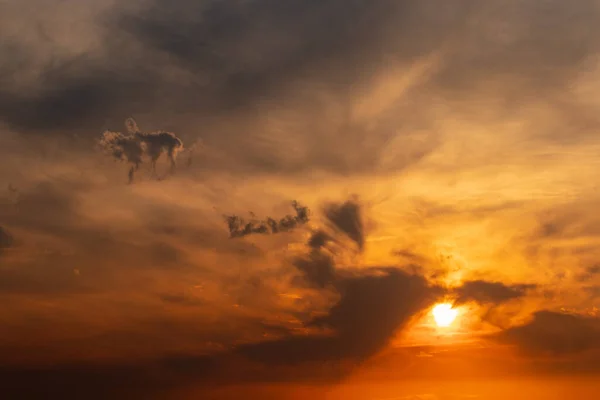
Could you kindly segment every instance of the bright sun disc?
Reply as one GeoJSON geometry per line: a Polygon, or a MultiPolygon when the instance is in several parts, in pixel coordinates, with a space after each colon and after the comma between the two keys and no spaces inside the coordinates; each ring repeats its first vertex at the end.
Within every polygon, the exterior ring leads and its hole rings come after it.
{"type": "Polygon", "coordinates": [[[452,305],[448,303],[442,303],[444,304],[439,304],[434,307],[432,311],[433,316],[436,323],[439,327],[447,327],[454,321],[458,314],[458,310],[452,308],[452,305]]]}

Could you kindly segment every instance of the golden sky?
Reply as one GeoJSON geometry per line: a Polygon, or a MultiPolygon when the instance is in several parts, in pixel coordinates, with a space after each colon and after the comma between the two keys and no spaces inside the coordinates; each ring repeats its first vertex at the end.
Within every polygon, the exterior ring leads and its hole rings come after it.
{"type": "Polygon", "coordinates": [[[592,398],[599,393],[600,357],[600,194],[596,180],[600,157],[600,3],[596,0],[565,1],[319,0],[136,0],[122,4],[114,0],[0,1],[0,301],[0,392],[11,398],[57,398],[307,399],[535,399],[592,398]],[[437,325],[431,309],[442,302],[452,306],[457,316],[446,328],[437,325]],[[252,222],[247,231],[230,231],[226,218],[234,216],[252,222]]]}

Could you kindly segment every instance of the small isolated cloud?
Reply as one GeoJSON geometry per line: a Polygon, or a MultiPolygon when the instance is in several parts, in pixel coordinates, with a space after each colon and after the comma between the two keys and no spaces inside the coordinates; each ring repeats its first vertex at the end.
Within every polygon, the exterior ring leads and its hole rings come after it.
{"type": "Polygon", "coordinates": [[[237,238],[247,236],[253,234],[274,234],[291,231],[295,228],[308,222],[310,218],[310,210],[296,201],[292,201],[292,206],[295,211],[295,215],[289,214],[281,218],[277,219],[269,217],[263,220],[258,220],[254,219],[247,221],[242,217],[235,215],[225,216],[231,238],[237,238]]]}
{"type": "Polygon", "coordinates": [[[455,293],[457,296],[457,302],[461,303],[474,302],[485,305],[494,305],[503,303],[520,298],[524,297],[529,290],[535,289],[538,285],[528,284],[524,284],[508,285],[501,282],[494,282],[481,280],[465,281],[461,286],[455,289],[455,293]]]}
{"type": "Polygon", "coordinates": [[[173,172],[176,166],[176,158],[178,153],[184,149],[182,140],[173,133],[164,131],[157,131],[148,133],[140,131],[134,119],[130,118],[125,121],[127,130],[127,134],[119,132],[105,131],[100,139],[99,143],[102,148],[117,160],[125,161],[132,164],[129,174],[129,179],[130,183],[133,181],[135,173],[145,158],[149,158],[151,163],[152,173],[156,176],[156,163],[162,154],[166,154],[170,163],[171,172],[173,172]]]}

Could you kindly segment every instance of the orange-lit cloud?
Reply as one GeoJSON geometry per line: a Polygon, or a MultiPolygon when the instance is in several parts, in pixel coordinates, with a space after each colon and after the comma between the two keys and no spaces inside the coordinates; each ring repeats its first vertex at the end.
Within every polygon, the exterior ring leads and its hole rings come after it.
{"type": "Polygon", "coordinates": [[[600,275],[600,225],[596,179],[600,154],[598,8],[596,0],[531,2],[494,0],[451,4],[435,0],[386,2],[327,0],[182,1],[142,0],[122,4],[113,0],[45,2],[32,0],[2,4],[0,15],[0,295],[0,382],[18,395],[49,393],[106,398],[189,395],[235,398],[247,391],[257,398],[305,396],[339,398],[501,396],[490,387],[533,377],[580,390],[574,382],[600,373],[599,325],[600,275]],[[460,313],[447,330],[435,326],[430,311],[436,303],[451,303],[460,313]],[[97,141],[131,115],[145,129],[162,135],[141,134],[137,128],[104,136],[104,154],[97,141]],[[361,389],[375,382],[404,382],[403,388],[361,389]],[[177,151],[188,150],[169,179],[154,179],[173,168],[177,151]],[[119,159],[134,164],[128,186],[119,159]],[[468,378],[473,392],[452,384],[468,378]]]}

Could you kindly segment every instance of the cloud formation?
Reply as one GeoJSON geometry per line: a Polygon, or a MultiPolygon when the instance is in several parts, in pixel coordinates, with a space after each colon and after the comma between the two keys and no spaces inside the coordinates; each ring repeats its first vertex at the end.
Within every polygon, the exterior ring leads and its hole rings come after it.
{"type": "Polygon", "coordinates": [[[241,217],[236,215],[225,216],[225,218],[231,238],[238,238],[254,234],[276,234],[282,232],[288,232],[296,228],[309,222],[310,216],[310,210],[296,201],[291,204],[294,209],[295,215],[289,214],[281,218],[277,219],[269,217],[263,220],[254,220],[247,221],[241,217]]]}
{"type": "Polygon", "coordinates": [[[102,148],[116,159],[125,161],[131,164],[133,164],[129,172],[129,183],[133,182],[135,171],[137,171],[145,156],[150,159],[152,174],[156,177],[156,163],[162,154],[166,155],[170,164],[170,172],[174,172],[176,167],[176,158],[178,153],[183,150],[183,142],[173,132],[159,131],[146,133],[139,130],[136,122],[131,117],[124,122],[129,134],[124,134],[120,132],[105,131],[102,135],[99,143],[102,148]]]}
{"type": "Polygon", "coordinates": [[[600,319],[596,318],[551,311],[537,311],[528,323],[510,328],[498,335],[498,339],[504,342],[516,345],[524,352],[528,354],[549,356],[574,354],[600,348],[600,319]]]}
{"type": "MultiPolygon", "coordinates": [[[[0,235],[0,324],[1,381],[46,394],[44,387],[89,398],[89,388],[105,383],[98,397],[144,396],[149,388],[174,388],[190,383],[348,379],[350,370],[394,346],[406,346],[412,340],[438,346],[442,341],[466,337],[476,342],[488,338],[487,329],[504,330],[494,338],[522,350],[516,361],[542,360],[547,366],[569,357],[569,374],[585,359],[590,371],[599,371],[596,319],[600,279],[597,269],[600,235],[596,181],[600,122],[599,8],[597,1],[475,1],[405,0],[376,2],[368,0],[138,1],[2,1],[0,16],[0,187],[0,235]],[[455,299],[468,313],[448,338],[419,318],[433,301],[455,299]],[[120,160],[127,164],[131,183],[147,165],[154,175],[163,156],[178,175],[160,184],[120,185],[120,160]],[[293,198],[301,199],[320,215],[297,212],[280,219],[275,205],[293,198]],[[228,217],[227,226],[215,206],[225,210],[249,209],[278,218],[228,217]],[[112,132],[130,115],[161,131],[149,134],[130,119],[122,132],[112,132]],[[316,206],[346,193],[358,193],[362,198],[316,206]],[[201,137],[205,152],[192,160],[194,143],[201,137]],[[184,142],[188,164],[180,169],[184,142]],[[109,157],[94,152],[99,141],[109,157]],[[226,240],[254,235],[261,240],[226,240]],[[368,222],[362,204],[369,204],[368,222]]],[[[506,347],[491,340],[482,364],[504,367],[492,355],[506,347]]],[[[476,362],[459,345],[451,366],[476,362]]],[[[401,358],[391,370],[412,369],[414,360],[401,358]]],[[[426,370],[443,356],[432,350],[426,364],[426,370]]]]}
{"type": "MultiPolygon", "coordinates": [[[[274,341],[243,346],[236,351],[260,362],[282,364],[349,360],[363,361],[384,348],[392,337],[405,327],[417,315],[431,305],[441,293],[441,289],[434,287],[422,276],[411,274],[397,268],[370,268],[364,271],[354,268],[338,269],[332,256],[326,248],[327,241],[325,232],[317,231],[308,240],[309,255],[296,258],[293,264],[312,287],[318,290],[335,290],[340,298],[325,314],[307,321],[306,326],[332,331],[323,335],[294,336],[274,341]]],[[[339,229],[341,234],[346,234],[360,245],[365,242],[360,228],[361,206],[357,201],[328,205],[324,214],[325,219],[339,229]]]]}
{"type": "Polygon", "coordinates": [[[493,282],[481,280],[465,281],[455,291],[458,303],[465,303],[471,301],[485,305],[495,305],[525,297],[528,291],[536,288],[537,286],[533,284],[524,284],[508,285],[501,282],[493,282]]]}
{"type": "Polygon", "coordinates": [[[363,217],[360,204],[355,200],[349,200],[341,204],[330,204],[325,207],[324,212],[326,218],[333,226],[336,229],[348,236],[351,240],[355,242],[361,252],[365,245],[365,234],[363,217]]]}

